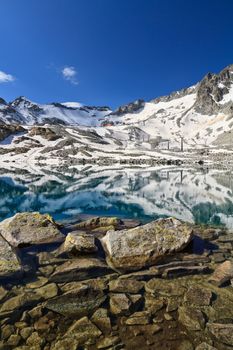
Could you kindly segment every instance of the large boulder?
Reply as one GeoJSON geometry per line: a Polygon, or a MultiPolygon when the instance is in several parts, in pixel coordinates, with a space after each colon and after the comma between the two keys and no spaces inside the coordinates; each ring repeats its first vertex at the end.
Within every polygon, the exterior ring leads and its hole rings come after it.
{"type": "Polygon", "coordinates": [[[4,278],[8,277],[19,276],[22,272],[22,270],[16,254],[14,252],[10,246],[3,237],[0,236],[0,278],[4,278]]]}
{"type": "Polygon", "coordinates": [[[138,269],[155,264],[159,259],[167,255],[180,251],[189,243],[192,238],[192,230],[189,226],[174,218],[170,218],[166,219],[161,219],[142,226],[127,230],[126,229],[118,231],[108,231],[102,240],[102,243],[107,257],[107,261],[109,265],[119,271],[137,270],[138,269]]]}
{"type": "Polygon", "coordinates": [[[59,230],[57,226],[52,217],[46,214],[41,214],[37,212],[31,213],[27,212],[25,213],[18,213],[14,216],[5,220],[0,223],[0,233],[11,246],[17,247],[34,244],[40,244],[47,243],[56,242],[64,240],[64,236],[59,230]]]}

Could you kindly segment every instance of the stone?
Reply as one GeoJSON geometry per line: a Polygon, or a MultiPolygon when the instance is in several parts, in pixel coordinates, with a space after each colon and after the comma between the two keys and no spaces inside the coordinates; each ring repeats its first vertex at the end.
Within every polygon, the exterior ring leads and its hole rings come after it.
{"type": "Polygon", "coordinates": [[[56,342],[51,348],[51,350],[77,350],[79,343],[77,340],[70,337],[68,338],[64,338],[60,340],[56,341],[56,342]]]}
{"type": "Polygon", "coordinates": [[[162,275],[163,278],[176,278],[181,276],[199,274],[203,274],[209,272],[209,268],[206,266],[175,266],[177,267],[172,267],[165,269],[162,275]]]}
{"type": "Polygon", "coordinates": [[[39,336],[38,332],[34,332],[27,338],[26,343],[27,345],[31,346],[40,345],[38,346],[43,346],[45,343],[45,339],[39,336]]]}
{"type": "Polygon", "coordinates": [[[48,283],[48,279],[44,277],[38,277],[37,280],[26,284],[26,287],[32,289],[39,288],[43,286],[47,283],[48,283]]]}
{"type": "Polygon", "coordinates": [[[57,296],[58,292],[58,288],[56,284],[54,283],[50,283],[40,288],[36,289],[36,293],[42,297],[44,299],[49,299],[54,297],[57,296]]]}
{"type": "Polygon", "coordinates": [[[21,329],[20,333],[21,337],[25,340],[31,335],[34,330],[34,328],[32,327],[26,327],[22,329],[21,329]]]}
{"type": "Polygon", "coordinates": [[[203,230],[200,235],[202,239],[204,239],[208,241],[212,241],[217,239],[221,234],[221,230],[212,228],[208,228],[204,230],[203,230]]]}
{"type": "Polygon", "coordinates": [[[97,247],[95,244],[95,238],[93,235],[80,231],[74,231],[67,234],[65,241],[59,248],[56,252],[56,256],[62,256],[65,254],[72,255],[87,254],[94,253],[97,251],[97,247]]]}
{"type": "Polygon", "coordinates": [[[75,225],[75,228],[78,229],[93,230],[98,228],[102,228],[112,226],[117,228],[123,225],[123,223],[119,218],[115,217],[95,217],[88,220],[83,221],[75,225]]]}
{"type": "Polygon", "coordinates": [[[177,299],[173,299],[169,298],[167,302],[166,311],[167,312],[172,312],[177,310],[179,305],[179,304],[177,299]]]}
{"type": "Polygon", "coordinates": [[[108,318],[108,313],[107,309],[102,308],[98,308],[94,313],[91,318],[91,320],[102,332],[102,333],[106,334],[110,333],[112,329],[111,325],[111,321],[109,317],[108,318]]]}
{"type": "Polygon", "coordinates": [[[63,315],[71,317],[71,316],[80,317],[85,316],[93,312],[105,301],[106,297],[102,290],[93,288],[85,285],[79,287],[61,295],[47,301],[44,306],[48,309],[63,315]]]}
{"type": "Polygon", "coordinates": [[[54,323],[55,324],[53,320],[51,319],[46,315],[46,316],[41,317],[39,320],[34,323],[34,327],[36,331],[40,331],[49,330],[49,329],[54,327],[54,323]]]}
{"type": "Polygon", "coordinates": [[[102,339],[99,341],[98,341],[97,345],[97,349],[110,349],[108,348],[115,346],[113,345],[117,345],[120,341],[120,338],[117,336],[113,336],[111,337],[106,337],[102,339]]]}
{"type": "Polygon", "coordinates": [[[184,300],[188,305],[205,306],[206,306],[210,305],[212,297],[212,292],[208,289],[202,288],[204,287],[195,286],[191,286],[188,290],[185,295],[184,300]]]}
{"type": "Polygon", "coordinates": [[[14,326],[9,324],[1,328],[1,339],[5,340],[6,339],[7,339],[12,335],[10,334],[14,334],[15,330],[14,326]]]}
{"type": "Polygon", "coordinates": [[[194,347],[190,341],[188,340],[183,340],[178,346],[176,350],[193,350],[194,348],[194,347]]]}
{"type": "Polygon", "coordinates": [[[26,326],[27,328],[27,323],[23,321],[17,321],[19,322],[15,322],[15,324],[14,324],[16,328],[21,329],[25,328],[26,326]]]}
{"type": "Polygon", "coordinates": [[[43,276],[44,275],[46,277],[50,276],[54,271],[54,266],[49,265],[47,266],[43,266],[39,268],[39,270],[43,276]]]}
{"type": "Polygon", "coordinates": [[[226,259],[224,254],[222,253],[213,253],[213,256],[212,254],[211,259],[216,263],[221,263],[225,261],[226,259]]]}
{"type": "Polygon", "coordinates": [[[2,312],[15,310],[29,306],[36,302],[37,302],[42,298],[34,293],[24,293],[19,295],[18,295],[9,299],[2,304],[0,311],[2,314],[2,312]]]}
{"type": "Polygon", "coordinates": [[[211,323],[207,323],[207,328],[209,332],[213,335],[216,340],[224,344],[228,345],[233,346],[233,324],[229,324],[211,323]]]}
{"type": "Polygon", "coordinates": [[[4,287],[0,286],[0,301],[1,301],[7,296],[8,292],[4,287]]]}
{"type": "Polygon", "coordinates": [[[93,343],[95,343],[96,339],[101,336],[102,332],[86,317],[84,317],[76,321],[75,321],[73,325],[68,329],[65,335],[65,337],[69,338],[69,337],[73,338],[78,341],[79,346],[87,343],[89,345],[93,343]]]}
{"type": "Polygon", "coordinates": [[[80,281],[108,274],[113,271],[106,265],[104,261],[94,258],[84,258],[82,259],[72,259],[57,267],[54,273],[50,277],[50,281],[58,283],[74,281],[80,281]]]}
{"type": "Polygon", "coordinates": [[[16,334],[12,334],[9,338],[7,342],[8,345],[15,347],[18,345],[21,340],[21,337],[20,336],[16,334]]]}
{"type": "Polygon", "coordinates": [[[164,280],[160,278],[154,278],[149,281],[145,284],[145,288],[146,292],[151,294],[154,295],[159,295],[171,297],[172,296],[183,296],[186,290],[179,282],[178,280],[164,280]]]}
{"type": "Polygon", "coordinates": [[[0,232],[3,237],[11,246],[15,247],[19,247],[27,245],[36,244],[48,243],[55,242],[59,242],[64,240],[64,235],[58,230],[57,226],[52,217],[47,214],[42,214],[35,212],[33,213],[18,213],[14,216],[10,218],[6,219],[0,223],[0,232]]]}
{"type": "Polygon", "coordinates": [[[141,292],[144,287],[144,283],[143,282],[132,279],[117,279],[109,282],[109,290],[110,292],[125,293],[129,293],[136,294],[140,292],[141,292]]]}
{"type": "Polygon", "coordinates": [[[212,275],[209,280],[209,281],[217,286],[220,286],[227,282],[229,282],[233,277],[233,262],[232,262],[228,260],[218,266],[217,267],[212,275]]]}
{"type": "Polygon", "coordinates": [[[110,312],[115,315],[124,315],[128,313],[132,304],[132,302],[130,299],[126,294],[122,293],[117,293],[119,294],[111,294],[110,299],[110,303],[109,301],[110,307],[110,312]]]}
{"type": "Polygon", "coordinates": [[[117,231],[108,231],[101,241],[107,257],[108,264],[115,269],[122,272],[133,270],[137,270],[154,264],[159,261],[162,257],[182,250],[192,240],[192,230],[189,226],[174,218],[170,218],[166,219],[159,219],[148,224],[127,230],[128,229],[117,231]]]}
{"type": "Polygon", "coordinates": [[[217,348],[213,347],[214,346],[208,344],[204,342],[200,344],[194,349],[197,350],[217,350],[217,348]]]}
{"type": "Polygon", "coordinates": [[[152,297],[153,296],[146,296],[145,301],[145,306],[146,310],[150,311],[153,314],[155,314],[165,306],[165,302],[164,299],[152,297]]]}
{"type": "Polygon", "coordinates": [[[128,325],[146,325],[150,323],[151,321],[151,313],[147,311],[139,311],[132,314],[126,319],[125,324],[128,325]]]}
{"type": "Polygon", "coordinates": [[[173,317],[167,312],[165,312],[164,315],[164,319],[168,321],[174,320],[173,319],[173,317]]]}
{"type": "Polygon", "coordinates": [[[200,310],[188,307],[182,306],[180,306],[178,310],[179,316],[179,321],[186,327],[190,330],[196,331],[201,330],[204,328],[205,324],[205,319],[203,314],[200,310]]]}
{"type": "Polygon", "coordinates": [[[19,278],[22,274],[22,269],[17,256],[5,239],[0,235],[0,279],[2,278],[15,277],[19,278]]]}
{"type": "Polygon", "coordinates": [[[28,315],[32,318],[34,319],[38,318],[42,316],[42,307],[43,306],[39,305],[28,311],[28,315]]]}

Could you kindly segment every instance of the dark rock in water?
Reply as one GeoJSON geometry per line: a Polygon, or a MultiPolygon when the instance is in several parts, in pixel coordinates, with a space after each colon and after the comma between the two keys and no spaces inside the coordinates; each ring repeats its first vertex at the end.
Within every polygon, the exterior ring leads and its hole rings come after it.
{"type": "Polygon", "coordinates": [[[214,284],[218,286],[220,286],[227,282],[229,282],[233,277],[233,264],[230,260],[226,261],[217,267],[212,275],[209,280],[214,284]]]}
{"type": "Polygon", "coordinates": [[[221,342],[221,343],[233,346],[233,324],[228,324],[212,323],[208,323],[207,326],[207,328],[217,341],[221,342]]]}
{"type": "Polygon", "coordinates": [[[71,316],[80,317],[88,315],[93,312],[106,300],[106,296],[104,295],[103,291],[89,287],[89,286],[82,285],[78,288],[49,300],[45,303],[45,307],[48,309],[63,315],[71,317],[71,316]]]}
{"type": "Polygon", "coordinates": [[[64,236],[58,229],[56,224],[50,215],[46,214],[41,214],[36,212],[32,213],[19,213],[12,217],[8,219],[6,219],[0,223],[0,233],[11,246],[18,247],[27,245],[38,244],[56,242],[64,240],[64,236]]]}
{"type": "Polygon", "coordinates": [[[57,267],[54,273],[50,276],[50,280],[58,283],[76,281],[80,281],[108,274],[113,272],[105,263],[104,261],[98,259],[92,258],[83,258],[81,259],[72,259],[57,267]]]}
{"type": "Polygon", "coordinates": [[[20,277],[22,274],[22,269],[16,254],[15,253],[5,239],[0,236],[0,278],[16,277],[20,277]]]}
{"type": "Polygon", "coordinates": [[[127,230],[115,231],[109,231],[102,240],[102,243],[107,256],[107,263],[118,271],[124,271],[137,270],[141,268],[155,264],[159,259],[167,255],[180,251],[189,243],[192,238],[192,228],[176,219],[169,218],[167,219],[161,219],[142,226],[127,230]]]}

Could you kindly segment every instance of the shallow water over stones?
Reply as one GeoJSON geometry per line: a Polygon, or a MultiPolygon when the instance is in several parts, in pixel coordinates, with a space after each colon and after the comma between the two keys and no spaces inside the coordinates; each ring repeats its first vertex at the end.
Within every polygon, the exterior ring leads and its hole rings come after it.
{"type": "MultiPolygon", "coordinates": [[[[36,350],[49,349],[61,350],[80,349],[92,350],[97,349],[140,349],[150,350],[217,349],[221,350],[232,349],[233,343],[230,336],[233,323],[233,288],[229,282],[233,276],[229,275],[221,288],[210,282],[213,271],[225,261],[229,261],[228,266],[233,260],[233,236],[224,230],[194,226],[194,240],[180,252],[166,256],[154,265],[140,270],[121,274],[109,268],[104,259],[104,253],[99,245],[96,252],[77,254],[72,250],[62,257],[57,255],[61,243],[33,246],[20,249],[20,254],[25,276],[21,279],[1,280],[0,295],[0,314],[1,336],[0,349],[36,350]]],[[[98,225],[100,220],[96,220],[97,225],[86,222],[78,226],[88,234],[96,237],[97,242],[105,234],[110,222],[104,222],[106,227],[98,225]]],[[[109,219],[116,229],[122,229],[130,223],[109,219]]],[[[66,233],[77,230],[77,224],[63,226],[62,231],[66,233]]]]}

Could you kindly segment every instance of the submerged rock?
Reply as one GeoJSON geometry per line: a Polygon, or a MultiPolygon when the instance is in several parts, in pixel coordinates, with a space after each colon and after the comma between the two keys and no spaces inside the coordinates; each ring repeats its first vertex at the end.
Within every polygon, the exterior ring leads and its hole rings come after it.
{"type": "Polygon", "coordinates": [[[14,216],[5,220],[0,223],[0,233],[11,246],[17,247],[34,244],[39,244],[55,242],[61,241],[65,238],[63,234],[58,230],[57,226],[52,217],[46,214],[42,214],[35,212],[31,213],[18,213],[14,216]]]}
{"type": "Polygon", "coordinates": [[[107,256],[107,262],[115,269],[120,271],[135,270],[155,264],[159,259],[167,255],[180,251],[189,243],[192,238],[192,230],[189,226],[174,218],[169,218],[167,219],[161,219],[142,226],[127,230],[115,231],[108,231],[104,238],[102,240],[103,246],[107,256]]]}
{"type": "Polygon", "coordinates": [[[105,301],[106,297],[102,290],[92,288],[88,286],[83,285],[75,289],[72,289],[72,291],[68,292],[49,300],[45,303],[45,307],[50,310],[54,311],[65,316],[71,316],[80,317],[88,315],[93,312],[105,301]]]}
{"type": "Polygon", "coordinates": [[[22,270],[19,262],[17,256],[12,249],[5,239],[0,236],[0,278],[14,277],[18,277],[22,274],[22,270]]]}

